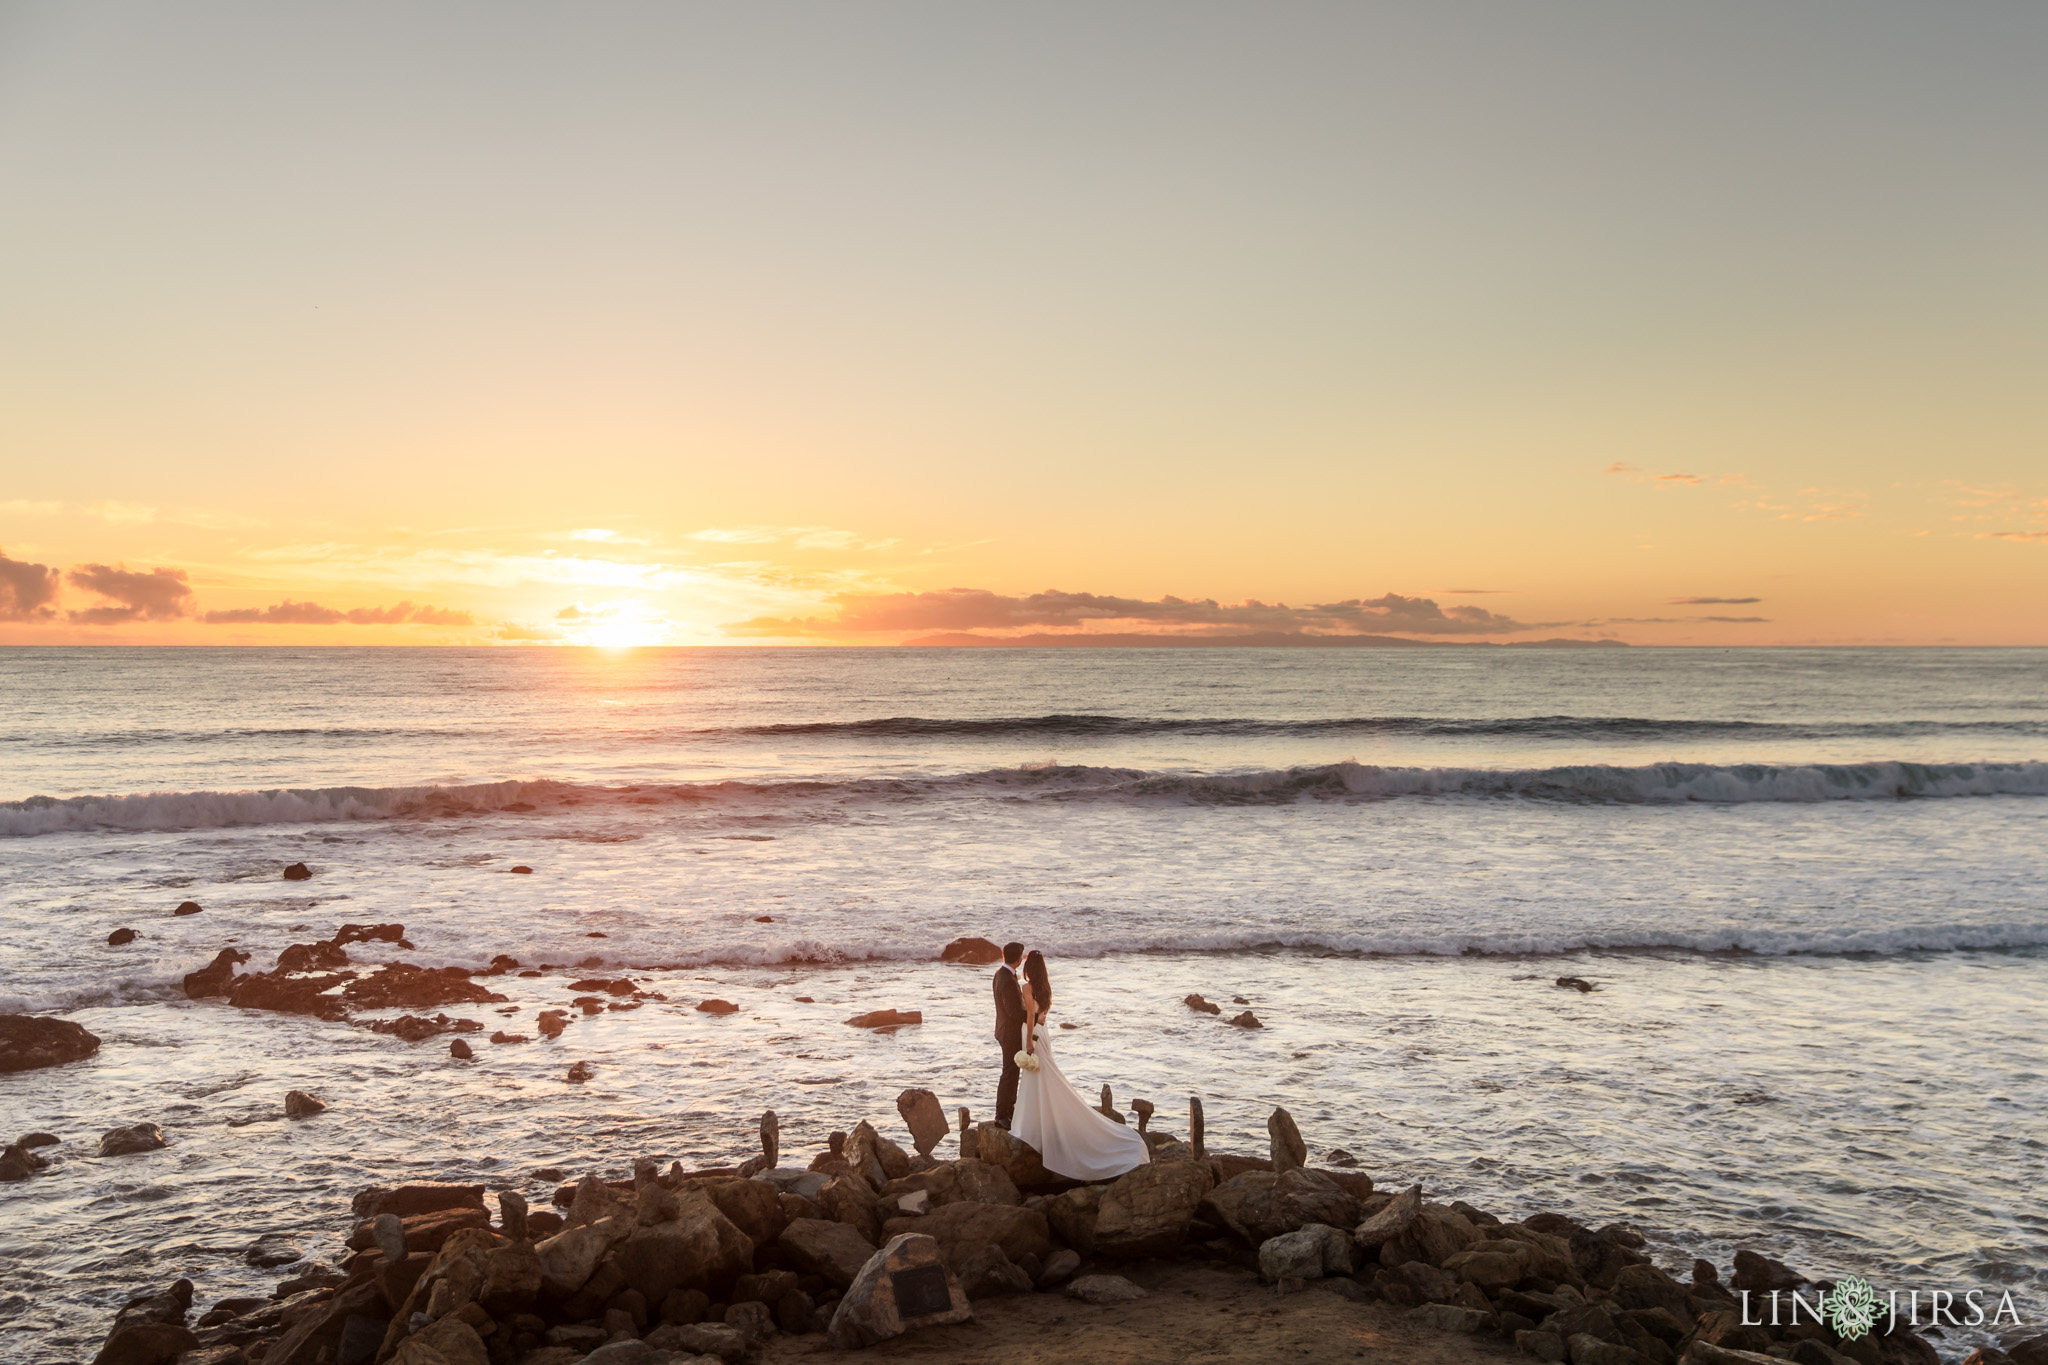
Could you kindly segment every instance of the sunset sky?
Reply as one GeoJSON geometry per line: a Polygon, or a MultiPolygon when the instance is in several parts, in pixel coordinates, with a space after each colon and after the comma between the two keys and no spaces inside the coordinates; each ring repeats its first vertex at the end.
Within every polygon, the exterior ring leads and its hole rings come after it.
{"type": "Polygon", "coordinates": [[[2048,7],[2032,4],[1777,3],[1050,4],[0,3],[0,643],[894,643],[944,634],[1362,632],[1451,641],[1613,637],[1639,644],[2048,644],[2048,7]]]}

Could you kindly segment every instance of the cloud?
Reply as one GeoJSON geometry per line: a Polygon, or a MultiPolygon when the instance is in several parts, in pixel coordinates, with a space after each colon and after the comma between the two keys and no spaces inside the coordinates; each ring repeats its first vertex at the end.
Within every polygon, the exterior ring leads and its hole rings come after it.
{"type": "Polygon", "coordinates": [[[1471,605],[1443,608],[1431,599],[1389,593],[1374,599],[1354,599],[1299,608],[1251,600],[1227,607],[1212,600],[1189,600],[1168,596],[1156,601],[1052,590],[1021,597],[1001,595],[982,589],[955,588],[936,592],[880,594],[841,593],[831,599],[840,609],[836,620],[759,618],[726,626],[728,634],[762,636],[826,635],[940,630],[1017,629],[1116,621],[1175,626],[1189,633],[1225,633],[1242,628],[1346,634],[1390,631],[1434,635],[1472,635],[1510,633],[1535,628],[1471,605]]]}
{"type": "Polygon", "coordinates": [[[2048,530],[2037,530],[2035,531],[2005,531],[1980,533],[1978,538],[1999,539],[2048,544],[2048,530]]]}
{"type": "Polygon", "coordinates": [[[1694,596],[1669,599],[1672,605],[1747,605],[1759,603],[1762,599],[1757,597],[1726,597],[1694,596]]]}
{"type": "Polygon", "coordinates": [[[87,564],[68,571],[70,583],[120,604],[69,612],[69,619],[86,624],[117,624],[126,622],[172,620],[190,614],[192,594],[185,571],[163,568],[144,573],[98,564],[87,564]]]}
{"type": "Polygon", "coordinates": [[[1640,469],[1630,464],[1620,461],[1614,461],[1601,472],[1608,475],[1618,475],[1622,476],[1637,475],[1643,473],[1640,469]]]}
{"type": "Polygon", "coordinates": [[[1657,475],[1657,482],[1690,486],[1702,484],[1703,480],[1700,476],[1687,473],[1657,475]]]}
{"type": "Polygon", "coordinates": [[[619,533],[611,529],[599,528],[572,529],[568,534],[569,539],[598,542],[614,540],[618,537],[619,533]]]}
{"type": "Polygon", "coordinates": [[[407,600],[390,607],[357,608],[344,611],[325,607],[313,602],[295,602],[288,599],[269,607],[208,611],[202,619],[207,624],[331,625],[344,623],[360,625],[413,623],[430,625],[465,626],[474,624],[470,613],[427,607],[416,607],[407,600]]]}
{"type": "Polygon", "coordinates": [[[1737,617],[1729,616],[1708,615],[1696,619],[1709,622],[1730,623],[1767,623],[1772,619],[1758,616],[1737,617]]]}
{"type": "Polygon", "coordinates": [[[58,591],[60,575],[50,566],[11,559],[0,552],[0,621],[35,621],[52,619],[55,615],[54,603],[58,591]]]}
{"type": "Polygon", "coordinates": [[[603,619],[614,614],[618,608],[606,604],[596,607],[585,607],[580,601],[558,611],[554,619],[566,623],[585,623],[603,619]]]}
{"type": "Polygon", "coordinates": [[[103,501],[88,506],[85,511],[114,524],[137,524],[155,521],[158,509],[145,505],[121,501],[103,501]]]}
{"type": "Polygon", "coordinates": [[[62,504],[52,501],[8,500],[0,503],[0,514],[36,516],[53,516],[62,512],[62,504]]]}
{"type": "Polygon", "coordinates": [[[493,634],[493,638],[509,641],[559,641],[567,638],[562,631],[549,627],[531,627],[512,622],[504,622],[493,634]]]}

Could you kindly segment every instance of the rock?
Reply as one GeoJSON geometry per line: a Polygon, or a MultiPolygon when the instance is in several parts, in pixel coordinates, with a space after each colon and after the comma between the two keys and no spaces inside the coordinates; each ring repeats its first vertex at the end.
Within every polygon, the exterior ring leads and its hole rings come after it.
{"type": "Polygon", "coordinates": [[[1191,1096],[1189,1101],[1190,1111],[1190,1131],[1189,1144],[1194,1161],[1201,1162],[1206,1160],[1205,1141],[1205,1129],[1203,1107],[1200,1098],[1191,1096]]]}
{"type": "Polygon", "coordinates": [[[379,1250],[387,1265],[395,1265],[405,1260],[409,1253],[402,1219],[395,1214],[383,1213],[370,1220],[369,1225],[372,1244],[379,1250]]]}
{"type": "Polygon", "coordinates": [[[948,1261],[948,1268],[954,1272],[967,1298],[972,1300],[1031,1292],[1035,1283],[1032,1276],[1012,1261],[997,1247],[992,1245],[968,1250],[956,1261],[948,1261]]]}
{"type": "Polygon", "coordinates": [[[1573,989],[1583,993],[1588,993],[1594,990],[1594,986],[1582,978],[1574,976],[1561,976],[1555,979],[1555,986],[1559,988],[1573,989]]]}
{"type": "Polygon", "coordinates": [[[1310,1224],[1294,1232],[1269,1239],[1258,1248],[1260,1275],[1269,1283],[1291,1280],[1314,1280],[1329,1275],[1350,1275],[1355,1268],[1357,1253],[1348,1231],[1323,1224],[1310,1224]]]}
{"type": "MultiPolygon", "coordinates": [[[[392,1358],[393,1365],[488,1365],[488,1351],[473,1327],[460,1317],[450,1316],[436,1321],[404,1339],[392,1358]]],[[[274,1365],[271,1355],[265,1355],[266,1365],[274,1365]]]]}
{"type": "Polygon", "coordinates": [[[1582,1335],[1566,1337],[1567,1352],[1574,1365],[1649,1365],[1648,1358],[1629,1346],[1606,1342],[1590,1335],[1582,1335]]]}
{"type": "Polygon", "coordinates": [[[32,1132],[21,1137],[13,1144],[24,1149],[32,1149],[60,1144],[61,1139],[54,1135],[46,1132],[32,1132]]]}
{"type": "Polygon", "coordinates": [[[1410,1310],[1405,1316],[1408,1320],[1429,1329],[1463,1334],[1472,1334],[1493,1330],[1497,1325],[1497,1320],[1493,1314],[1466,1307],[1450,1304],[1426,1304],[1410,1310]]]}
{"type": "Polygon", "coordinates": [[[746,1351],[747,1341],[738,1328],[718,1323],[699,1322],[686,1324],[667,1324],[649,1333],[644,1343],[653,1349],[695,1355],[695,1361],[676,1361],[673,1365],[698,1365],[706,1356],[733,1363],[742,1359],[746,1351]]]}
{"type": "Polygon", "coordinates": [[[1780,1358],[1759,1351],[1726,1348],[1701,1340],[1694,1340],[1680,1358],[1683,1365],[1757,1365],[1761,1362],[1768,1362],[1772,1365],[1782,1365],[1780,1358]]]}
{"type": "Polygon", "coordinates": [[[282,1234],[264,1234],[245,1249],[243,1257],[245,1263],[256,1268],[270,1268],[292,1264],[305,1259],[305,1254],[299,1247],[282,1234]]]}
{"type": "Polygon", "coordinates": [[[323,1112],[329,1107],[318,1098],[299,1090],[290,1090],[285,1097],[284,1106],[287,1116],[293,1118],[304,1118],[323,1112]]]}
{"type": "Polygon", "coordinates": [[[353,1195],[351,1210],[358,1218],[373,1219],[379,1214],[390,1213],[402,1218],[450,1209],[467,1208],[485,1209],[483,1185],[454,1182],[422,1181],[399,1185],[368,1187],[353,1195]]]}
{"type": "Polygon", "coordinates": [[[343,995],[349,1007],[366,1010],[394,1009],[432,1009],[460,1003],[505,1003],[506,997],[474,983],[464,975],[451,975],[458,969],[430,970],[399,961],[385,965],[369,975],[349,982],[343,989],[343,995]]]}
{"type": "Polygon", "coordinates": [[[1522,1242],[1504,1241],[1481,1241],[1468,1248],[1449,1254],[1442,1262],[1442,1270],[1489,1293],[1515,1286],[1532,1273],[1534,1252],[1522,1242]]]}
{"type": "Polygon", "coordinates": [[[531,1040],[525,1035],[511,1033],[503,1030],[493,1032],[490,1036],[490,1041],[494,1044],[509,1045],[522,1044],[531,1040]]]}
{"type": "Polygon", "coordinates": [[[512,866],[509,870],[510,874],[527,875],[532,874],[534,869],[528,865],[521,864],[512,866]]]}
{"type": "Polygon", "coordinates": [[[780,1152],[779,1143],[779,1120],[774,1110],[769,1110],[764,1112],[760,1120],[758,1131],[762,1154],[766,1161],[766,1169],[773,1169],[778,1165],[780,1152]]]}
{"type": "Polygon", "coordinates": [[[893,1009],[885,1009],[858,1015],[844,1021],[847,1025],[869,1029],[889,1029],[922,1023],[923,1017],[920,1011],[901,1011],[893,1009]]]}
{"type": "Polygon", "coordinates": [[[790,1263],[803,1272],[817,1275],[841,1290],[850,1286],[876,1251],[875,1246],[847,1224],[831,1220],[798,1218],[791,1220],[775,1243],[790,1263]]]}
{"type": "Polygon", "coordinates": [[[1565,1340],[1556,1334],[1537,1330],[1517,1330],[1513,1336],[1517,1350],[1542,1362],[1562,1362],[1565,1358],[1565,1340]]]}
{"type": "Polygon", "coordinates": [[[1623,1309],[1645,1310],[1659,1308],[1666,1309],[1679,1323],[1690,1323],[1694,1317],[1689,1289],[1651,1263],[1624,1267],[1615,1277],[1611,1290],[1615,1302],[1623,1309]]]}
{"type": "Polygon", "coordinates": [[[1248,1171],[1217,1186],[1204,1197],[1201,1208],[1251,1247],[1314,1222],[1346,1228],[1358,1223],[1358,1202],[1323,1173],[1303,1168],[1277,1174],[1265,1171],[1248,1171]]]}
{"type": "Polygon", "coordinates": [[[154,1123],[142,1123],[110,1130],[101,1137],[98,1153],[104,1157],[139,1153],[159,1149],[169,1144],[162,1130],[154,1123]]]}
{"type": "Polygon", "coordinates": [[[1219,1015],[1221,1011],[1221,1006],[1209,1001],[1199,994],[1190,994],[1184,998],[1183,1003],[1192,1010],[1212,1015],[1219,1015]]]}
{"type": "Polygon", "coordinates": [[[725,1312],[725,1325],[738,1332],[748,1346],[757,1346],[775,1335],[775,1310],[757,1299],[750,1302],[744,1300],[727,1305],[725,1312]]]}
{"type": "Polygon", "coordinates": [[[198,1339],[184,1324],[191,1305],[193,1286],[189,1280],[180,1279],[161,1294],[133,1298],[116,1315],[115,1322],[94,1361],[94,1365],[170,1365],[184,1352],[196,1348],[198,1339]]]}
{"type": "Polygon", "coordinates": [[[1081,1262],[1080,1254],[1072,1249],[1062,1248],[1054,1252],[1046,1260],[1036,1282],[1041,1289],[1055,1287],[1068,1279],[1079,1269],[1081,1262]]]}
{"type": "Polygon", "coordinates": [[[1027,1143],[1000,1126],[992,1123],[982,1123],[973,1128],[971,1148],[963,1144],[963,1153],[1001,1169],[1018,1188],[1032,1188],[1066,1183],[1046,1170],[1039,1153],[1027,1143]]]}
{"type": "Polygon", "coordinates": [[[203,913],[203,907],[194,901],[187,900],[180,903],[172,912],[174,917],[188,916],[203,913]]]}
{"type": "MultiPolygon", "coordinates": [[[[1736,1353],[1762,1353],[1772,1344],[1770,1336],[1761,1326],[1744,1324],[1739,1309],[1709,1311],[1698,1316],[1694,1330],[1694,1346],[1704,1344],[1736,1353]]],[[[1694,1365],[1707,1365],[1706,1361],[1694,1365]]]]}
{"type": "Polygon", "coordinates": [[[912,1137],[915,1150],[922,1156],[929,1156],[949,1130],[944,1111],[934,1093],[927,1089],[913,1088],[904,1090],[897,1098],[897,1109],[912,1137]]]}
{"type": "Polygon", "coordinates": [[[565,1083],[584,1084],[594,1077],[594,1070],[587,1061],[578,1061],[570,1067],[564,1077],[565,1083]]]}
{"type": "Polygon", "coordinates": [[[570,1018],[564,1010],[547,1010],[539,1013],[536,1018],[536,1026],[540,1033],[549,1038],[555,1038],[565,1031],[570,1018]]]}
{"type": "Polygon", "coordinates": [[[703,1182],[700,1187],[722,1214],[760,1247],[777,1241],[790,1220],[773,1186],[764,1181],[752,1179],[727,1179],[703,1182]]]}
{"type": "Polygon", "coordinates": [[[1229,1020],[1230,1024],[1243,1028],[1250,1029],[1262,1028],[1263,1024],[1251,1010],[1247,1009],[1229,1020]]]}
{"type": "Polygon", "coordinates": [[[1003,959],[1000,947],[987,939],[971,937],[964,937],[953,940],[942,949],[939,960],[973,965],[991,965],[1003,959]]]}
{"type": "Polygon", "coordinates": [[[1764,1294],[1773,1290],[1788,1291],[1808,1282],[1807,1277],[1781,1262],[1746,1249],[1735,1252],[1732,1286],[1738,1292],[1746,1290],[1754,1294],[1764,1294]]]}
{"type": "Polygon", "coordinates": [[[1211,1191],[1211,1178],[1207,1164],[1190,1161],[1155,1161],[1126,1173],[1100,1192],[1093,1221],[1092,1238],[1095,1252],[1112,1258],[1131,1259],[1168,1254],[1183,1242],[1205,1196],[1211,1191]]]}
{"type": "Polygon", "coordinates": [[[838,1350],[866,1347],[921,1328],[972,1320],[972,1310],[961,1284],[942,1260],[939,1245],[930,1237],[913,1232],[895,1236],[864,1264],[835,1309],[827,1330],[827,1341],[838,1350]]]}
{"type": "Polygon", "coordinates": [[[695,1007],[696,1011],[716,1015],[727,1015],[738,1011],[739,1007],[733,1003],[720,999],[707,999],[698,1003],[695,1007]]]}
{"type": "Polygon", "coordinates": [[[1043,1260],[1052,1250],[1049,1224],[1043,1212],[1027,1207],[962,1202],[943,1206],[919,1217],[888,1219],[883,1225],[884,1236],[892,1237],[911,1231],[936,1239],[948,1264],[972,1249],[993,1243],[1014,1262],[1029,1254],[1043,1260]]]}
{"type": "MultiPolygon", "coordinates": [[[[2015,1365],[2048,1365],[2048,1334],[2042,1334],[2011,1343],[2004,1349],[2015,1365]]],[[[23,1144],[27,1143],[29,1139],[23,1138],[23,1144]]]]}
{"type": "Polygon", "coordinates": [[[472,1060],[475,1054],[467,1042],[459,1038],[451,1042],[449,1050],[451,1057],[458,1060],[472,1060]]]}
{"type": "Polygon", "coordinates": [[[46,1016],[0,1015],[0,1073],[10,1073],[61,1065],[82,1059],[98,1052],[100,1039],[76,1023],[46,1016]]]}
{"type": "Polygon", "coordinates": [[[1076,1278],[1066,1285],[1065,1292],[1068,1296],[1096,1306],[1106,1306],[1128,1303],[1147,1296],[1149,1292],[1122,1276],[1103,1274],[1095,1274],[1076,1278]]]}
{"type": "Polygon", "coordinates": [[[1291,1115],[1285,1108],[1275,1108],[1267,1123],[1271,1147],[1272,1168],[1277,1173],[1305,1167],[1307,1158],[1307,1148],[1291,1115]]]}
{"type": "Polygon", "coordinates": [[[111,946],[121,946],[134,941],[141,936],[135,929],[123,927],[117,929],[108,935],[106,942],[111,946]]]}
{"type": "Polygon", "coordinates": [[[0,1150],[0,1182],[14,1182],[27,1179],[36,1172],[47,1167],[49,1162],[18,1142],[0,1150]]]}
{"type": "Polygon", "coordinates": [[[528,1239],[528,1203],[522,1195],[512,1191],[501,1191],[498,1196],[500,1208],[500,1227],[505,1236],[517,1242],[528,1239]]]}
{"type": "MultiPolygon", "coordinates": [[[[438,1210],[399,1219],[400,1234],[404,1239],[404,1254],[438,1252],[453,1235],[466,1229],[480,1229],[488,1227],[488,1215],[481,1206],[438,1210]]],[[[381,1216],[359,1223],[348,1239],[347,1245],[354,1251],[380,1244],[378,1230],[381,1220],[381,1216]]]]}
{"type": "Polygon", "coordinates": [[[723,1289],[753,1266],[754,1241],[720,1211],[718,1205],[700,1189],[683,1191],[676,1220],[634,1230],[613,1252],[614,1261],[629,1287],[640,1292],[648,1302],[659,1303],[675,1288],[723,1289]]]}
{"type": "Polygon", "coordinates": [[[295,973],[338,970],[351,964],[349,956],[340,946],[330,941],[323,941],[311,944],[292,944],[279,953],[275,969],[282,972],[295,973]]]}
{"type": "Polygon", "coordinates": [[[1444,1205],[1425,1202],[1419,1206],[1415,1220],[1404,1230],[1380,1243],[1379,1262],[1386,1266],[1399,1265],[1408,1261],[1417,1261],[1440,1267],[1447,1258],[1480,1240],[1478,1232],[1470,1223],[1444,1205]]]}
{"type": "Polygon", "coordinates": [[[1155,1107],[1150,1101],[1143,1099],[1134,1099],[1131,1106],[1138,1119],[1138,1131],[1142,1134],[1147,1132],[1149,1122],[1155,1112],[1155,1107]]]}
{"type": "Polygon", "coordinates": [[[198,999],[227,995],[235,978],[234,967],[249,960],[249,954],[232,948],[223,948],[208,966],[185,976],[182,987],[189,998],[198,999]]]}
{"type": "Polygon", "coordinates": [[[564,1297],[579,1291],[596,1270],[599,1263],[630,1230],[626,1220],[614,1217],[572,1226],[535,1244],[534,1249],[541,1266],[543,1292],[564,1297]]]}

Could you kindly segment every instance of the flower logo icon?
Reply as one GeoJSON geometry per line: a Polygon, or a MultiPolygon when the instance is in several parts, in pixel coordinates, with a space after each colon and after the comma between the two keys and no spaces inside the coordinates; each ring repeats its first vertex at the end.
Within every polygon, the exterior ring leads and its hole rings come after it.
{"type": "Polygon", "coordinates": [[[1841,1278],[1832,1292],[1824,1296],[1825,1311],[1830,1325],[1840,1339],[1852,1341],[1865,1335],[1875,1323],[1879,1309],[1879,1300],[1874,1287],[1860,1277],[1849,1275],[1841,1278]]]}

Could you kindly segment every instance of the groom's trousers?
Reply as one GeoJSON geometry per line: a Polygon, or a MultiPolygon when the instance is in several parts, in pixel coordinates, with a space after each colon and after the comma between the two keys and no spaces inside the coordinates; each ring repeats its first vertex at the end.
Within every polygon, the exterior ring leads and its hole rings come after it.
{"type": "Polygon", "coordinates": [[[1002,1066],[997,1095],[995,1121],[1007,1129],[1012,1121],[1020,1079],[1020,1072],[1015,1058],[1022,1045],[1021,1030],[1014,1038],[1006,1040],[999,1037],[997,1041],[1002,1048],[1002,1066]]]}

